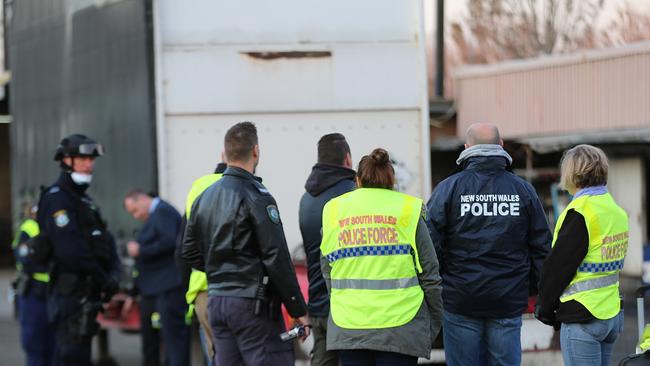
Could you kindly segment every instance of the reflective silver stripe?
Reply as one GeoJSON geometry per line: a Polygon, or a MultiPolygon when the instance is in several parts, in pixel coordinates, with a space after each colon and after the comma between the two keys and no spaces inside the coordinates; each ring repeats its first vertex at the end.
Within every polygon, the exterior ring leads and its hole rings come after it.
{"type": "Polygon", "coordinates": [[[617,283],[619,279],[619,274],[618,273],[607,276],[575,283],[567,288],[566,288],[561,297],[565,297],[581,292],[601,288],[609,286],[617,283]]]}
{"type": "Polygon", "coordinates": [[[360,289],[379,290],[396,289],[407,288],[419,285],[418,277],[413,277],[409,278],[377,280],[357,279],[331,279],[331,285],[333,289],[360,289]]]}

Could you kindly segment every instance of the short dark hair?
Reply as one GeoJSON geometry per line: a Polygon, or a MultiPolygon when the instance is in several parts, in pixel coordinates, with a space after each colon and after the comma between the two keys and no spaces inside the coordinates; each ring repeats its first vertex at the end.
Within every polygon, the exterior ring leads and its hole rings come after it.
{"type": "Polygon", "coordinates": [[[225,153],[226,157],[229,162],[246,162],[251,158],[254,147],[258,142],[257,130],[255,126],[252,122],[246,121],[235,124],[226,132],[224,144],[225,146],[225,153]]]}
{"type": "Polygon", "coordinates": [[[152,196],[152,195],[139,188],[136,188],[131,190],[124,196],[124,200],[130,199],[135,200],[137,200],[145,196],[153,197],[152,196]]]}
{"type": "Polygon", "coordinates": [[[345,138],[345,136],[339,133],[330,133],[322,136],[318,142],[318,162],[339,165],[343,165],[346,154],[350,154],[350,148],[345,138]]]}
{"type": "Polygon", "coordinates": [[[387,151],[381,148],[377,148],[369,155],[363,156],[359,163],[356,175],[362,188],[378,188],[393,189],[396,179],[394,169],[390,160],[390,157],[387,151]]]}

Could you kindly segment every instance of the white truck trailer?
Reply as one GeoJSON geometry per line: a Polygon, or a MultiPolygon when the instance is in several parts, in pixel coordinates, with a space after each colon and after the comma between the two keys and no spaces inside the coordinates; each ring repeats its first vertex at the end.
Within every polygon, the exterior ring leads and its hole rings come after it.
{"type": "Polygon", "coordinates": [[[430,194],[429,125],[422,2],[418,1],[373,0],[345,1],[288,0],[265,2],[247,0],[234,2],[191,0],[189,1],[154,1],[154,32],[156,71],[158,171],[160,194],[182,209],[187,191],[194,179],[211,171],[220,158],[225,131],[236,122],[250,120],[257,125],[260,140],[261,158],[257,173],[278,202],[289,246],[293,248],[302,245],[298,225],[298,206],[305,182],[316,159],[316,144],[321,135],[332,132],[342,132],[349,141],[355,165],[361,157],[378,146],[387,149],[397,164],[401,191],[424,198],[430,194]]]}

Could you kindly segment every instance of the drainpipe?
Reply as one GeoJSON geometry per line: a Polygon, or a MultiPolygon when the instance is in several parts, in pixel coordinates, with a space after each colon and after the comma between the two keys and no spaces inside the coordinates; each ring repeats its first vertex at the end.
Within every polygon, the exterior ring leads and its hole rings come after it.
{"type": "Polygon", "coordinates": [[[436,77],[435,84],[435,95],[436,99],[444,99],[444,0],[437,0],[436,19],[436,30],[435,51],[436,49],[435,62],[436,77]]]}

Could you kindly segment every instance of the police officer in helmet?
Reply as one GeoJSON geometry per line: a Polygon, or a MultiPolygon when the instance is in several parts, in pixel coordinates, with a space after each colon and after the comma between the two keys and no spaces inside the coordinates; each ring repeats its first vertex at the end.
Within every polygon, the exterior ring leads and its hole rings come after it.
{"type": "Polygon", "coordinates": [[[92,139],[80,134],[72,134],[62,139],[56,151],[54,160],[59,162],[62,171],[55,183],[44,191],[39,204],[38,221],[41,228],[40,243],[47,243],[50,249],[50,253],[45,260],[50,268],[51,288],[48,303],[48,317],[55,327],[57,339],[54,364],[68,366],[91,365],[91,339],[99,328],[95,319],[104,302],[108,302],[118,289],[119,261],[117,256],[114,239],[108,231],[96,205],[86,192],[91,182],[95,158],[103,155],[103,146],[92,139]]]}

